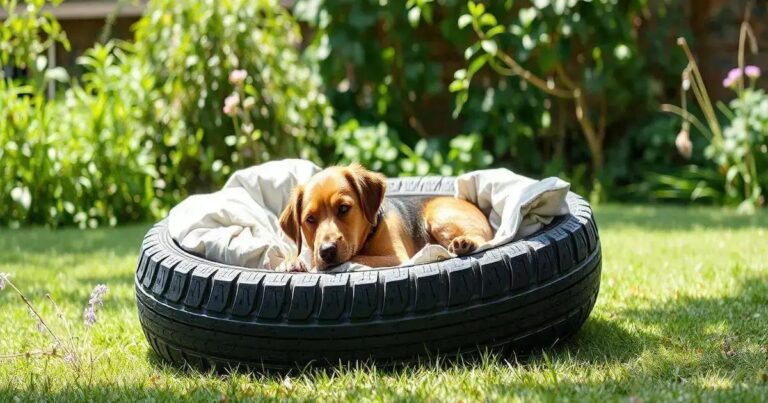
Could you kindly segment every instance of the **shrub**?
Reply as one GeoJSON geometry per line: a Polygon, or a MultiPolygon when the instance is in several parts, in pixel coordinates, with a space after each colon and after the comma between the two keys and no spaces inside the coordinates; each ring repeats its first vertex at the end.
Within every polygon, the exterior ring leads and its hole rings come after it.
{"type": "MultiPolygon", "coordinates": [[[[221,186],[231,170],[276,158],[298,155],[318,159],[322,151],[334,147],[327,133],[331,126],[330,111],[313,68],[300,59],[297,47],[300,38],[296,23],[275,0],[179,2],[160,0],[149,3],[146,15],[138,24],[136,44],[114,42],[96,46],[77,61],[86,70],[80,82],[70,80],[63,69],[48,69],[42,56],[53,43],[52,38],[67,43],[52,15],[40,13],[44,1],[30,2],[24,15],[12,15],[3,25],[2,63],[26,68],[29,74],[21,78],[1,77],[0,89],[0,224],[43,223],[51,225],[74,224],[84,227],[158,218],[189,193],[221,186]],[[234,117],[223,113],[223,100],[236,89],[244,100],[234,117]],[[49,100],[44,92],[48,81],[56,79],[69,86],[59,97],[49,100]],[[247,76],[241,84],[235,85],[228,78],[234,69],[243,69],[247,76]]],[[[4,2],[3,7],[13,11],[12,3],[4,2]]]]}
{"type": "Polygon", "coordinates": [[[744,62],[746,46],[749,42],[752,53],[757,53],[756,38],[749,23],[749,12],[741,25],[738,61],[738,67],[733,68],[723,81],[723,86],[734,91],[737,96],[728,105],[718,104],[719,109],[725,117],[726,123],[723,127],[708,94],[697,63],[685,39],[681,37],[678,42],[688,58],[689,62],[682,74],[682,109],[672,105],[664,105],[664,110],[678,114],[683,118],[683,125],[675,141],[679,153],[686,158],[690,158],[693,148],[690,138],[690,127],[693,126],[705,138],[708,144],[705,149],[705,155],[717,165],[720,173],[724,176],[724,189],[728,201],[739,203],[739,211],[747,213],[751,213],[765,204],[764,190],[768,187],[768,180],[764,174],[768,168],[768,107],[768,95],[761,89],[756,89],[756,82],[761,75],[761,70],[755,66],[745,66],[744,62]],[[687,110],[687,102],[689,89],[701,110],[706,125],[698,117],[687,110]]]}
{"type": "Polygon", "coordinates": [[[458,133],[477,133],[483,148],[491,152],[497,164],[511,164],[517,171],[538,174],[545,172],[587,179],[592,176],[584,162],[591,160],[596,172],[605,162],[603,147],[630,123],[640,121],[657,107],[658,99],[666,94],[665,79],[675,76],[684,59],[662,47],[670,44],[669,27],[680,29],[681,4],[667,0],[659,2],[577,1],[485,2],[481,13],[475,15],[483,36],[490,30],[492,37],[478,42],[478,34],[464,25],[472,21],[466,1],[452,0],[419,1],[401,0],[324,1],[299,0],[294,8],[297,18],[307,22],[317,31],[308,50],[320,60],[321,72],[340,122],[351,118],[368,123],[384,122],[412,149],[422,138],[449,137],[458,133]],[[565,80],[581,88],[581,108],[587,119],[577,120],[573,101],[550,96],[516,74],[496,74],[486,66],[490,64],[505,72],[503,65],[490,53],[507,52],[530,72],[561,86],[565,80]],[[452,101],[463,107],[455,122],[449,122],[452,101]],[[591,125],[592,141],[583,141],[584,121],[591,125]],[[455,70],[459,69],[454,84],[448,86],[455,70]]]}
{"type": "MultiPolygon", "coordinates": [[[[301,38],[298,26],[289,13],[280,6],[277,0],[249,0],[184,2],[157,0],[150,3],[144,17],[136,26],[136,43],[133,55],[144,69],[143,74],[154,78],[154,87],[160,95],[156,103],[139,105],[147,122],[153,125],[156,136],[153,140],[158,158],[158,168],[167,188],[195,191],[221,184],[232,170],[272,159],[293,156],[316,159],[329,144],[327,137],[332,126],[331,111],[320,88],[320,78],[306,61],[299,58],[298,45],[301,38]],[[240,102],[231,117],[224,112],[224,100],[237,90],[240,102]],[[241,84],[230,82],[229,75],[233,70],[242,70],[246,75],[241,84]]],[[[178,200],[178,195],[173,195],[165,204],[178,200]]]]}
{"type": "Polygon", "coordinates": [[[472,170],[489,166],[493,160],[491,155],[482,148],[481,137],[475,134],[457,136],[449,141],[442,139],[420,139],[413,148],[400,140],[399,136],[384,123],[373,126],[361,126],[359,122],[353,119],[343,124],[335,135],[337,162],[342,163],[358,162],[369,168],[383,173],[388,176],[457,175],[472,170]]]}

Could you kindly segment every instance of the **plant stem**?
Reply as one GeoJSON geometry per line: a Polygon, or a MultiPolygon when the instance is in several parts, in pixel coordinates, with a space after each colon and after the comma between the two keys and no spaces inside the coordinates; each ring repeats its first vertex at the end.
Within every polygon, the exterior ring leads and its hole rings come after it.
{"type": "Polygon", "coordinates": [[[697,117],[689,112],[675,105],[669,104],[664,104],[660,106],[662,111],[676,114],[685,120],[683,121],[693,124],[704,136],[711,140],[712,134],[697,117]]]}
{"type": "MultiPolygon", "coordinates": [[[[7,283],[18,295],[40,322],[46,330],[56,342],[60,346],[68,353],[75,356],[75,352],[69,349],[61,340],[52,330],[27,298],[15,285],[12,281],[8,280],[7,279],[7,283]]],[[[78,368],[79,371],[79,364],[75,364],[78,368]]],[[[77,359],[73,362],[77,363],[77,359]]]]}

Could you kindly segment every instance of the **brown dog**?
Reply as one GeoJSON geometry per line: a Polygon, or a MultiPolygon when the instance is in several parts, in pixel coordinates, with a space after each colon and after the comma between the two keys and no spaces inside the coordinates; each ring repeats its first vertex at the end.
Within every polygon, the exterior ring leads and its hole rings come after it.
{"type": "MultiPolygon", "coordinates": [[[[330,167],[313,176],[307,184],[297,186],[280,218],[281,227],[289,237],[295,241],[300,253],[303,237],[312,252],[312,266],[319,271],[327,270],[331,266],[350,261],[373,267],[397,266],[410,258],[427,243],[436,243],[445,247],[451,252],[461,256],[471,253],[481,244],[492,238],[492,231],[487,219],[477,207],[469,202],[451,197],[427,197],[385,198],[386,184],[385,177],[367,170],[356,163],[347,167],[330,167]]],[[[308,271],[302,261],[297,258],[284,264],[281,270],[290,271],[308,271]]]]}

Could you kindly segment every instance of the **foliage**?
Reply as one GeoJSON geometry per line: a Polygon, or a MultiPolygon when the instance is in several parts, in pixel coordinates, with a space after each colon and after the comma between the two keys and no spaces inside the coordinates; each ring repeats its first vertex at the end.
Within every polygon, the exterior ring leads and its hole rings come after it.
{"type": "Polygon", "coordinates": [[[374,126],[362,126],[355,120],[350,120],[340,127],[335,135],[336,145],[336,154],[339,158],[339,163],[358,162],[369,168],[383,173],[388,176],[457,175],[475,169],[490,166],[493,157],[481,147],[481,139],[477,134],[456,136],[448,142],[441,139],[420,139],[413,149],[400,140],[397,134],[384,123],[374,126]]]}
{"type": "Polygon", "coordinates": [[[21,4],[16,0],[0,0],[0,9],[7,10],[8,16],[0,26],[0,66],[11,66],[27,70],[29,75],[37,75],[45,71],[45,65],[40,61],[39,56],[44,54],[48,49],[58,43],[68,50],[69,44],[59,23],[51,13],[42,11],[43,6],[47,4],[58,5],[63,0],[27,0],[21,4]],[[16,8],[21,6],[27,6],[21,13],[16,8]]]}
{"type": "Polygon", "coordinates": [[[490,152],[496,164],[516,160],[516,170],[531,172],[540,171],[542,159],[533,135],[541,128],[543,107],[541,97],[535,94],[520,96],[519,81],[513,78],[489,79],[486,88],[473,89],[466,109],[473,111],[458,121],[452,121],[448,80],[470,38],[455,25],[466,4],[459,0],[418,1],[412,0],[391,0],[333,1],[299,0],[293,8],[297,18],[308,23],[315,32],[305,53],[318,60],[326,91],[336,111],[336,120],[342,124],[353,119],[362,127],[376,127],[382,122],[390,135],[422,161],[416,163],[407,151],[400,151],[407,159],[391,166],[405,165],[405,173],[442,171],[437,154],[442,154],[445,171],[457,173],[486,166],[488,158],[475,155],[462,163],[446,154],[462,153],[463,139],[453,143],[458,148],[451,148],[451,137],[471,138],[473,143],[490,152]]]}
{"type": "MultiPolygon", "coordinates": [[[[50,347],[24,351],[20,353],[0,355],[0,360],[15,359],[23,357],[45,360],[52,358],[60,358],[79,375],[85,375],[86,370],[93,370],[94,362],[97,358],[89,348],[92,344],[90,334],[86,332],[85,337],[75,337],[72,322],[64,316],[58,305],[50,294],[46,294],[46,297],[56,312],[57,321],[49,317],[44,317],[40,308],[35,306],[30,300],[12,281],[9,273],[0,273],[0,292],[7,287],[15,293],[29,312],[35,323],[35,329],[46,337],[50,347]],[[84,360],[89,357],[89,361],[84,360]]],[[[83,313],[83,323],[88,328],[94,327],[98,320],[98,312],[103,308],[105,296],[109,293],[109,288],[103,284],[99,284],[92,291],[83,313]]]]}
{"type": "Polygon", "coordinates": [[[307,22],[316,32],[307,51],[319,60],[327,91],[341,122],[351,119],[373,125],[382,122],[412,149],[423,138],[450,137],[460,133],[475,133],[480,136],[483,148],[492,154],[495,164],[510,165],[517,171],[539,176],[542,172],[576,178],[578,188],[592,176],[582,162],[591,155],[602,166],[602,146],[629,123],[642,121],[643,114],[654,109],[658,98],[666,92],[664,79],[674,76],[683,62],[681,55],[665,53],[670,25],[679,31],[682,5],[674,1],[648,2],[579,1],[491,2],[476,5],[487,11],[477,15],[478,22],[495,36],[483,44],[471,30],[466,29],[472,18],[466,2],[457,0],[415,1],[397,0],[331,1],[299,0],[294,8],[297,18],[307,22]],[[582,130],[572,101],[554,99],[519,76],[494,74],[486,67],[491,58],[486,50],[509,50],[528,70],[561,84],[561,76],[567,71],[582,90],[584,101],[581,107],[595,132],[594,154],[579,138],[582,130]],[[454,101],[460,105],[462,112],[453,123],[447,123],[454,101]],[[458,72],[452,85],[450,80],[456,68],[465,63],[469,66],[458,72]]]}
{"type": "Polygon", "coordinates": [[[689,62],[682,74],[682,108],[671,105],[664,105],[662,109],[680,115],[683,119],[683,126],[676,139],[678,151],[687,158],[691,155],[690,127],[692,124],[709,143],[705,150],[705,155],[716,164],[724,177],[725,193],[729,200],[739,202],[739,210],[746,213],[752,213],[756,208],[765,204],[764,189],[768,188],[768,179],[764,173],[768,166],[768,97],[763,90],[754,87],[762,72],[757,66],[744,66],[745,46],[748,40],[753,54],[757,52],[755,36],[749,24],[749,13],[741,26],[741,30],[738,61],[738,67],[731,70],[723,81],[723,86],[736,92],[736,98],[731,101],[728,106],[718,102],[718,107],[727,121],[724,129],[721,124],[700,73],[698,65],[685,39],[681,37],[678,41],[688,58],[689,62]],[[697,116],[687,111],[687,94],[690,89],[704,116],[705,125],[697,116]]]}
{"type": "Polygon", "coordinates": [[[151,3],[144,17],[136,26],[135,56],[146,69],[146,74],[154,78],[159,96],[158,102],[145,108],[148,122],[154,122],[159,169],[170,189],[187,189],[191,191],[218,184],[234,169],[286,156],[318,157],[317,151],[323,149],[323,141],[331,127],[330,110],[320,88],[319,76],[299,56],[297,47],[301,38],[298,26],[289,13],[280,6],[277,0],[251,0],[184,2],[157,0],[151,3]],[[223,111],[225,98],[237,89],[246,108],[239,109],[239,115],[229,116],[223,111]],[[248,77],[238,86],[227,79],[233,70],[244,70],[248,77]]]}
{"type": "MultiPolygon", "coordinates": [[[[28,3],[26,14],[13,15],[3,23],[0,60],[18,67],[26,66],[27,75],[0,79],[0,224],[41,223],[58,225],[74,223],[82,227],[158,218],[189,193],[220,186],[232,170],[275,158],[300,155],[317,159],[320,152],[333,146],[325,135],[331,127],[330,110],[311,65],[300,59],[297,47],[300,36],[295,20],[274,0],[244,0],[225,2],[178,2],[159,0],[150,3],[145,17],[137,25],[136,44],[116,43],[95,46],[77,61],[85,71],[80,82],[70,80],[62,68],[46,68],[44,54],[54,39],[66,43],[52,14],[41,13],[42,1],[28,3]],[[235,90],[241,91],[244,107],[237,116],[226,115],[222,109],[225,96],[235,90]],[[59,97],[50,99],[45,95],[48,81],[59,80],[67,87],[59,97]],[[227,80],[232,69],[243,69],[247,75],[239,87],[227,80]]],[[[12,11],[14,3],[4,2],[3,7],[12,11]]]]}
{"type": "Polygon", "coordinates": [[[147,101],[149,91],[146,78],[126,64],[117,63],[126,56],[121,52],[113,52],[111,47],[95,47],[80,60],[87,70],[81,85],[74,85],[58,100],[46,100],[44,85],[16,84],[14,79],[0,80],[0,140],[3,146],[0,150],[0,199],[0,223],[16,225],[24,221],[57,225],[74,223],[84,228],[105,224],[113,225],[120,221],[148,219],[160,213],[158,201],[154,199],[156,185],[153,181],[159,179],[154,163],[154,149],[143,140],[146,129],[138,118],[134,105],[147,101]],[[132,86],[122,86],[117,84],[128,80],[123,77],[131,78],[132,86]]]}
{"type": "Polygon", "coordinates": [[[644,0],[617,2],[609,0],[589,1],[572,0],[556,1],[542,0],[525,7],[513,2],[497,3],[468,3],[468,13],[459,17],[458,24],[461,28],[470,26],[478,38],[464,52],[469,67],[456,71],[450,89],[457,93],[457,114],[469,98],[470,81],[488,64],[498,75],[519,77],[524,85],[523,90],[540,91],[548,96],[549,103],[567,104],[566,109],[560,108],[557,113],[546,111],[548,124],[554,118],[561,131],[577,127],[588,146],[593,174],[601,174],[605,162],[604,149],[608,127],[616,122],[630,120],[638,108],[647,110],[651,108],[658,93],[654,93],[653,79],[649,67],[652,63],[643,53],[643,44],[638,38],[638,29],[654,8],[667,8],[667,2],[659,2],[653,5],[644,0]]]}
{"type": "Polygon", "coordinates": [[[766,174],[768,170],[768,96],[762,89],[754,89],[754,80],[750,87],[739,92],[738,96],[729,103],[730,109],[730,121],[723,131],[723,144],[711,143],[706,150],[707,155],[722,166],[731,165],[725,175],[728,194],[733,197],[739,195],[743,197],[751,205],[756,207],[765,204],[764,190],[768,188],[768,178],[766,174]]]}

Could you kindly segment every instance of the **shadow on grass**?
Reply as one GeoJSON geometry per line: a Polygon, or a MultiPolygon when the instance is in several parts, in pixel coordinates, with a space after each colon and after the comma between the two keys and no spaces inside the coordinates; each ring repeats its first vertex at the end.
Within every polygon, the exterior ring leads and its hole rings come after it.
{"type": "MultiPolygon", "coordinates": [[[[643,399],[664,400],[687,395],[689,400],[760,400],[768,390],[768,385],[759,379],[768,362],[768,352],[753,348],[756,342],[768,347],[768,276],[745,277],[734,294],[723,297],[700,297],[684,295],[647,308],[627,308],[610,319],[592,317],[574,338],[557,347],[533,354],[526,360],[513,360],[511,365],[508,357],[492,357],[477,361],[445,360],[440,366],[434,363],[414,364],[399,369],[373,368],[363,365],[352,365],[337,369],[313,369],[291,372],[292,377],[303,377],[301,382],[326,382],[339,376],[339,382],[347,382],[345,372],[355,372],[357,367],[376,372],[376,376],[405,377],[417,383],[434,378],[435,383],[447,376],[458,378],[457,382],[473,382],[486,396],[511,397],[518,393],[562,399],[593,399],[637,396],[643,399]],[[512,377],[504,369],[507,365],[522,370],[512,377]],[[712,379],[725,381],[721,386],[709,386],[712,379]],[[483,377],[484,367],[491,374],[483,377]],[[707,381],[706,387],[696,381],[707,381]]],[[[181,390],[154,386],[149,382],[133,385],[110,386],[106,385],[76,386],[51,394],[38,390],[20,390],[0,385],[0,400],[19,396],[23,399],[43,398],[54,400],[114,400],[219,399],[223,390],[233,390],[236,397],[242,383],[282,382],[283,373],[251,374],[239,373],[223,383],[205,382],[191,389],[181,390]]],[[[185,370],[169,365],[148,349],[146,359],[165,377],[207,380],[228,379],[219,373],[185,370]]],[[[375,389],[381,400],[418,398],[414,388],[399,389],[383,384],[375,389]]],[[[336,396],[370,397],[370,383],[342,385],[336,396]]],[[[247,396],[253,398],[287,398],[271,395],[247,396]]]]}
{"type": "Polygon", "coordinates": [[[753,215],[740,215],[733,209],[725,209],[661,205],[663,206],[655,206],[608,205],[606,206],[598,206],[595,210],[598,228],[603,229],[634,227],[650,230],[677,230],[681,231],[695,229],[730,229],[763,228],[768,227],[768,212],[760,211],[753,215]]]}
{"type": "Polygon", "coordinates": [[[45,228],[28,228],[16,230],[0,229],[0,249],[5,263],[22,263],[25,257],[31,255],[49,255],[53,256],[82,255],[105,253],[110,253],[117,256],[138,255],[141,240],[151,226],[147,224],[120,227],[89,230],[83,230],[68,228],[53,231],[45,228]]]}
{"type": "MultiPolygon", "coordinates": [[[[718,386],[720,390],[737,389],[748,384],[768,390],[768,304],[768,275],[743,278],[737,293],[724,297],[699,297],[684,295],[664,304],[642,309],[632,308],[618,313],[615,321],[591,318],[573,339],[550,352],[548,357],[555,368],[575,365],[585,367],[594,365],[627,369],[615,380],[590,382],[560,382],[550,389],[593,387],[621,391],[632,385],[641,385],[653,382],[663,386],[676,385],[715,395],[721,392],[712,387],[703,387],[689,383],[693,378],[719,377],[732,387],[718,386]],[[642,329],[652,328],[653,333],[642,329]]],[[[514,387],[516,384],[499,384],[500,388],[514,387]]]]}

